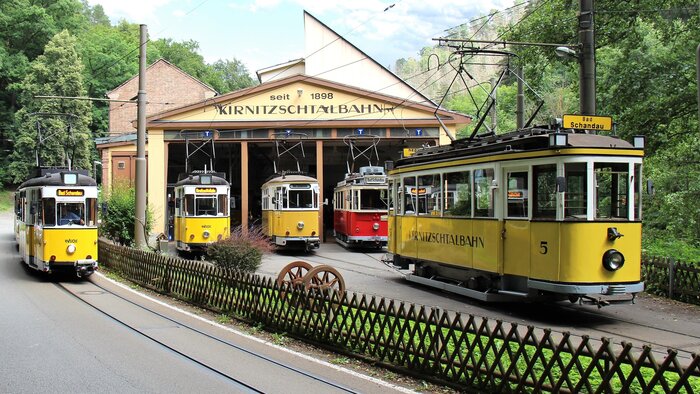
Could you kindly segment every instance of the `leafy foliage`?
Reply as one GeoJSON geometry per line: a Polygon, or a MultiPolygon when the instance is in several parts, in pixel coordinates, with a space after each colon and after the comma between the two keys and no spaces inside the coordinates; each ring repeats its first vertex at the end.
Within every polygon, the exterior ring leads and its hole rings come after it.
{"type": "MultiPolygon", "coordinates": [[[[109,239],[122,245],[132,246],[135,242],[135,232],[136,214],[135,210],[136,202],[135,189],[124,182],[115,182],[112,186],[109,194],[105,200],[107,207],[106,211],[102,218],[102,222],[99,229],[101,235],[109,239]]],[[[151,232],[152,226],[152,213],[149,206],[146,213],[145,235],[151,232]]]]}
{"type": "Polygon", "coordinates": [[[10,156],[9,174],[16,183],[28,177],[31,169],[36,163],[34,152],[38,152],[39,164],[45,166],[66,166],[70,162],[73,168],[82,169],[90,169],[92,140],[88,126],[90,122],[90,102],[71,100],[40,100],[33,98],[38,95],[73,96],[85,96],[82,75],[82,63],[75,48],[76,39],[65,29],[54,36],[47,45],[43,54],[39,56],[32,62],[27,75],[21,83],[21,91],[20,102],[25,105],[16,114],[15,150],[10,156]]]}
{"type": "Polygon", "coordinates": [[[272,246],[260,227],[252,227],[246,232],[239,226],[233,230],[230,237],[216,242],[208,246],[207,253],[209,259],[219,266],[226,268],[238,270],[246,272],[255,272],[261,263],[262,255],[272,251],[272,246]]]}

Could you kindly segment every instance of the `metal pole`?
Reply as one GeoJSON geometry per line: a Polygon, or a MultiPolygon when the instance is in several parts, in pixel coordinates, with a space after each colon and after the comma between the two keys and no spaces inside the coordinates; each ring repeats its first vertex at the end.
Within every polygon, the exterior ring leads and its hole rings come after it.
{"type": "Polygon", "coordinates": [[[517,78],[517,85],[516,108],[516,125],[518,130],[524,128],[524,93],[523,72],[523,68],[519,66],[516,72],[517,78]]]}
{"type": "Polygon", "coordinates": [[[594,21],[594,9],[593,0],[580,0],[579,25],[579,29],[578,33],[580,46],[579,62],[580,92],[580,111],[582,115],[596,115],[596,97],[595,48],[594,21]]]}
{"type": "Polygon", "coordinates": [[[135,243],[137,248],[142,248],[147,245],[146,240],[145,228],[146,218],[146,166],[145,151],[146,129],[145,125],[146,115],[146,56],[147,26],[141,23],[140,28],[139,80],[139,87],[137,99],[137,155],[135,164],[136,168],[135,201],[136,199],[135,226],[135,243]]]}
{"type": "Polygon", "coordinates": [[[499,79],[497,83],[496,78],[491,78],[491,89],[493,93],[491,98],[492,98],[494,104],[491,108],[491,114],[490,112],[491,120],[491,131],[495,133],[497,129],[497,120],[498,122],[497,115],[497,85],[500,81],[499,79]]]}

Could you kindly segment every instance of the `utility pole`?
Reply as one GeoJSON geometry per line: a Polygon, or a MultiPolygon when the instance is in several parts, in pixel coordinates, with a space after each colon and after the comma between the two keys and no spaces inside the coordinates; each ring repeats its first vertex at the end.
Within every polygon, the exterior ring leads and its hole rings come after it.
{"type": "Polygon", "coordinates": [[[137,98],[137,155],[135,164],[136,168],[135,200],[135,227],[134,231],[136,247],[140,249],[147,245],[145,232],[146,214],[146,161],[145,157],[146,117],[146,58],[147,26],[141,23],[140,28],[139,80],[139,88],[137,98]]]}
{"type": "Polygon", "coordinates": [[[595,56],[594,9],[593,0],[580,0],[580,6],[578,19],[579,25],[578,35],[580,48],[579,51],[579,73],[580,83],[579,90],[581,115],[596,115],[596,65],[595,56]]]}

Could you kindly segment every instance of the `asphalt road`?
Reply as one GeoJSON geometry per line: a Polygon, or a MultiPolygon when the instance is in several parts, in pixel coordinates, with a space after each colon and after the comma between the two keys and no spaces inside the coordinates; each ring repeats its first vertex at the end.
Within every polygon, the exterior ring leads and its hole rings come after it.
{"type": "Polygon", "coordinates": [[[276,277],[285,265],[296,260],[305,260],[313,265],[326,264],[337,269],[343,277],[349,291],[394,299],[414,304],[440,308],[444,310],[520,324],[552,329],[556,333],[567,332],[578,335],[588,335],[593,339],[611,338],[614,343],[629,342],[639,349],[646,344],[651,345],[657,353],[665,355],[668,348],[679,349],[679,357],[690,357],[692,353],[700,354],[700,307],[671,301],[661,298],[644,295],[638,296],[635,304],[619,304],[607,306],[600,309],[595,306],[574,304],[567,302],[552,304],[508,303],[486,303],[447,293],[406,281],[401,273],[381,263],[386,251],[364,250],[350,252],[334,242],[326,242],[317,250],[308,254],[297,254],[292,252],[276,253],[265,256],[258,274],[276,277]]]}
{"type": "Polygon", "coordinates": [[[4,256],[0,265],[0,393],[86,392],[154,393],[261,392],[271,393],[350,392],[404,392],[408,390],[273,345],[205,320],[143,296],[97,274],[86,280],[67,278],[50,278],[24,268],[16,251],[12,226],[7,215],[0,216],[0,253],[4,256]]]}

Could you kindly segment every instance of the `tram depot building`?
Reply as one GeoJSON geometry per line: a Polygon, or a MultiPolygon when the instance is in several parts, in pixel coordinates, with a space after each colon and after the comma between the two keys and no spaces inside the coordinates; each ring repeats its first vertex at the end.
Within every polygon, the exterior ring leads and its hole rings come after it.
{"type": "MultiPolygon", "coordinates": [[[[349,135],[367,134],[381,137],[377,149],[379,160],[371,165],[383,165],[385,161],[399,159],[406,148],[449,143],[449,139],[440,122],[453,134],[472,120],[469,116],[440,109],[430,100],[309,14],[304,12],[305,57],[257,71],[260,85],[220,95],[208,86],[163,59],[148,66],[146,73],[147,113],[146,127],[147,191],[148,204],[154,214],[153,233],[170,234],[173,187],[181,173],[196,170],[213,170],[224,174],[231,185],[232,207],[232,226],[255,224],[261,215],[261,184],[277,170],[296,171],[298,162],[301,170],[318,179],[321,193],[320,199],[330,201],[320,212],[320,225],[326,232],[332,230],[332,206],[333,188],[346,176],[350,150],[343,138],[349,135]]],[[[109,136],[96,140],[102,160],[102,178],[105,189],[119,181],[134,184],[136,149],[136,103],[110,102],[109,136]]],[[[110,99],[129,100],[138,95],[138,75],[108,93],[110,99]]],[[[354,170],[369,163],[364,157],[358,157],[354,170]]]]}

